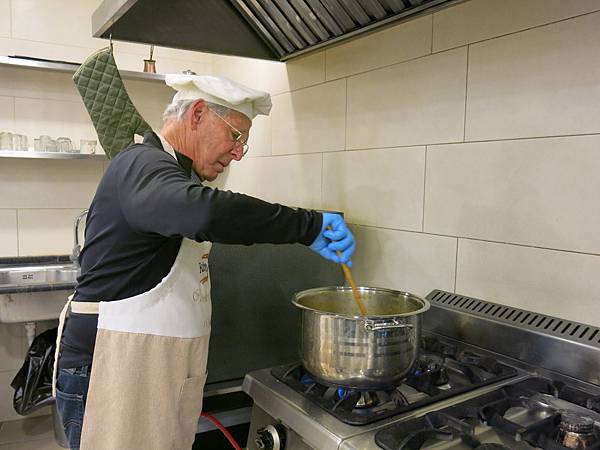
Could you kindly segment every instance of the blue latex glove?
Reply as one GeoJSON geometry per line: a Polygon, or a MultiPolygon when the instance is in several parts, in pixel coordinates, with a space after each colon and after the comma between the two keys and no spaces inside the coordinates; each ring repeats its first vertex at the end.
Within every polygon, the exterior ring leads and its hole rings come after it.
{"type": "Polygon", "coordinates": [[[329,213],[323,213],[323,222],[321,230],[314,242],[310,246],[311,249],[319,254],[326,259],[339,263],[344,263],[352,267],[351,257],[355,250],[356,246],[354,238],[341,215],[329,213]],[[337,254],[337,250],[341,252],[340,258],[337,254]],[[331,226],[331,231],[327,228],[331,226]]]}

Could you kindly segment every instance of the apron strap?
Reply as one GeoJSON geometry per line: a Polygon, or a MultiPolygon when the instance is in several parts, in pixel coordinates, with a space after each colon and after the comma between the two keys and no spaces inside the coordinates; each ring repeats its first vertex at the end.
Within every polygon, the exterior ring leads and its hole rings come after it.
{"type": "Polygon", "coordinates": [[[71,312],[81,314],[99,314],[99,308],[100,302],[85,302],[71,301],[71,312]]]}
{"type": "Polygon", "coordinates": [[[57,337],[54,362],[53,366],[52,383],[52,395],[56,398],[56,385],[58,374],[58,363],[61,343],[66,317],[70,309],[71,312],[82,314],[98,314],[99,310],[99,302],[84,302],[72,301],[74,294],[71,294],[61,312],[59,318],[59,323],[57,331],[57,337]]]}
{"type": "Polygon", "coordinates": [[[60,314],[59,319],[59,323],[57,331],[57,337],[55,353],[53,368],[52,381],[52,394],[55,399],[56,397],[56,385],[58,369],[58,363],[60,348],[64,326],[66,316],[73,297],[74,293],[69,296],[67,301],[60,314]]]}

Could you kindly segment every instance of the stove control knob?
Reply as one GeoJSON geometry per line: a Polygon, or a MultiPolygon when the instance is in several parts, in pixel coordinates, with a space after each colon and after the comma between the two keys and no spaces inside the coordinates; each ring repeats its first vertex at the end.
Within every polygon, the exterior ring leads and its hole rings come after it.
{"type": "Polygon", "coordinates": [[[280,425],[274,426],[269,424],[268,426],[257,430],[257,436],[255,440],[255,443],[258,449],[263,450],[285,450],[285,429],[280,425]]]}

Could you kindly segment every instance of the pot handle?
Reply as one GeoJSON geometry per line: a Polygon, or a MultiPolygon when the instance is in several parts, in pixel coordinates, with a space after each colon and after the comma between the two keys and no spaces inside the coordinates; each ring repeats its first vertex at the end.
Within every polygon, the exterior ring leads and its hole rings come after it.
{"type": "Polygon", "coordinates": [[[413,328],[413,324],[401,322],[395,319],[392,319],[388,321],[384,321],[364,320],[364,326],[366,331],[375,331],[387,329],[402,328],[413,328]]]}

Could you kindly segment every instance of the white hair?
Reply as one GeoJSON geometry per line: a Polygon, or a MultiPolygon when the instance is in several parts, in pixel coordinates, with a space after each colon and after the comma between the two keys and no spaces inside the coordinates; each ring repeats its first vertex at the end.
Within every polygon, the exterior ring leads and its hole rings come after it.
{"type": "MultiPolygon", "coordinates": [[[[199,99],[186,99],[184,100],[178,100],[171,103],[166,107],[162,115],[163,121],[172,120],[170,119],[181,120],[185,116],[191,105],[199,99]]],[[[230,114],[233,110],[224,106],[209,102],[205,102],[207,106],[220,116],[225,117],[230,114]]]]}

